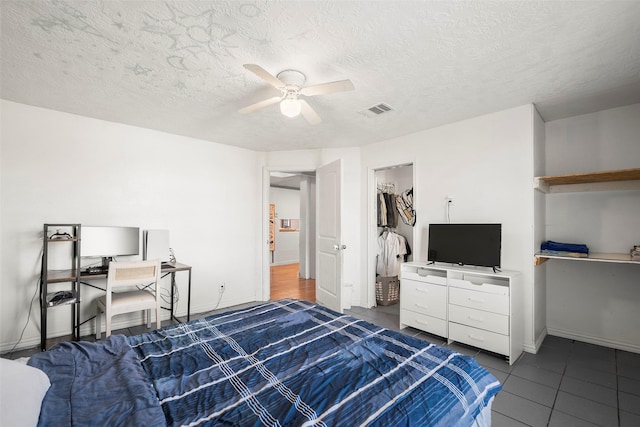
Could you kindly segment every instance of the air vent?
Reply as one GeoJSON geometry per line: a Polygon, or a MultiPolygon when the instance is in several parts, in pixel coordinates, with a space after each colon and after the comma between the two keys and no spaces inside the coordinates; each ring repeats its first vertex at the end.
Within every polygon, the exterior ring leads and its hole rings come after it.
{"type": "Polygon", "coordinates": [[[378,115],[392,110],[392,109],[389,105],[382,103],[379,104],[371,107],[368,110],[378,115]]]}
{"type": "Polygon", "coordinates": [[[383,103],[380,103],[375,105],[361,111],[359,112],[362,114],[369,117],[374,117],[394,110],[392,107],[387,104],[383,103]]]}

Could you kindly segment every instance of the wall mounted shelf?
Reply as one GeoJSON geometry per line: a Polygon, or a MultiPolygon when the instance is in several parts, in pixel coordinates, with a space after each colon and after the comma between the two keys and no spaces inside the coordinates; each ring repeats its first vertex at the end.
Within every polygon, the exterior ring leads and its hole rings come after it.
{"type": "MultiPolygon", "coordinates": [[[[598,172],[534,177],[534,188],[545,193],[559,193],[616,190],[640,190],[640,168],[635,168],[598,172]]],[[[578,257],[562,255],[552,255],[535,253],[535,266],[540,265],[550,259],[565,259],[579,261],[588,261],[617,263],[640,264],[640,260],[632,259],[630,253],[590,253],[588,257],[578,257]]]]}
{"type": "Polygon", "coordinates": [[[546,193],[578,192],[612,190],[627,190],[640,189],[640,168],[575,174],[534,177],[534,188],[546,193]]]}
{"type": "Polygon", "coordinates": [[[640,265],[640,259],[632,259],[630,254],[618,253],[591,253],[586,257],[580,257],[557,255],[550,255],[539,253],[535,253],[535,265],[538,266],[550,259],[561,259],[579,261],[602,262],[615,263],[638,264],[640,265]]]}

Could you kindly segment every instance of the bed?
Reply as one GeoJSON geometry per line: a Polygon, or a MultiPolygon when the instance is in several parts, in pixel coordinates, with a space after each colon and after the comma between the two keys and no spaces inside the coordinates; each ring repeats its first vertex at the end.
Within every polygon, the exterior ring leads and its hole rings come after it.
{"type": "Polygon", "coordinates": [[[39,421],[40,426],[85,425],[120,425],[325,426],[377,425],[382,426],[490,426],[492,400],[501,388],[500,382],[472,358],[448,349],[338,313],[309,302],[287,299],[232,311],[130,337],[115,335],[97,343],[81,342],[62,343],[30,358],[28,364],[45,372],[52,383],[42,403],[39,421]]]}

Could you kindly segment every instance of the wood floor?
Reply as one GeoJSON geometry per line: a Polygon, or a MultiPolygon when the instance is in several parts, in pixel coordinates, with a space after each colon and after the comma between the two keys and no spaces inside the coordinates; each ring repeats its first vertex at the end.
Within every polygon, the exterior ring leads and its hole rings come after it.
{"type": "Polygon", "coordinates": [[[270,267],[270,278],[271,282],[270,295],[272,300],[287,298],[292,298],[314,302],[316,298],[315,279],[299,279],[299,263],[285,265],[275,266],[270,267]]]}

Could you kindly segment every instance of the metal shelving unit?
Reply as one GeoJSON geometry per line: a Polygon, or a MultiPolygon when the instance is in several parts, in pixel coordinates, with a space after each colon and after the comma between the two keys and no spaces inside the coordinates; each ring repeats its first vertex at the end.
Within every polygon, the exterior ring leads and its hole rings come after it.
{"type": "Polygon", "coordinates": [[[47,345],[47,320],[48,310],[60,306],[71,306],[71,313],[72,334],[74,340],[78,340],[80,335],[80,311],[78,307],[80,300],[80,256],[81,224],[44,224],[43,231],[43,251],[40,286],[41,326],[41,350],[45,352],[47,345]],[[72,254],[70,258],[70,269],[60,270],[49,270],[49,257],[50,245],[66,245],[72,245],[72,254]],[[70,287],[65,291],[69,294],[61,299],[53,299],[57,292],[49,292],[49,285],[54,283],[70,283],[70,287]]]}

